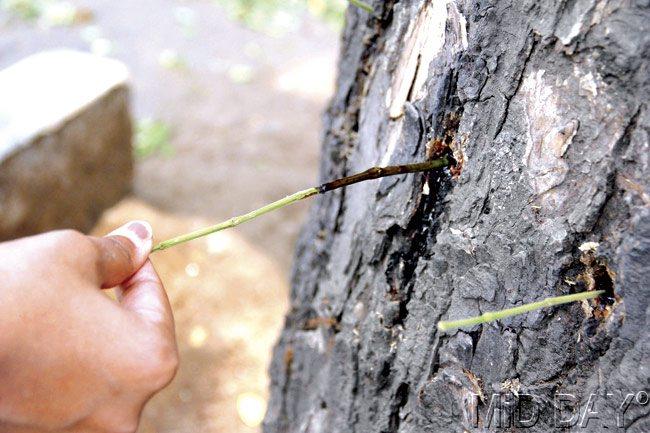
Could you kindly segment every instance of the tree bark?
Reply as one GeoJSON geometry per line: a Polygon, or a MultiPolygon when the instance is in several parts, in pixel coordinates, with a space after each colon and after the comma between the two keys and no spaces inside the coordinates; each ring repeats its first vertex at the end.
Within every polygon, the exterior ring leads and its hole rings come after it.
{"type": "Polygon", "coordinates": [[[317,198],[297,246],[290,309],[271,367],[271,398],[265,422],[265,432],[376,432],[553,431],[574,411],[580,417],[570,430],[611,431],[621,414],[627,431],[650,432],[650,418],[641,391],[648,391],[650,263],[649,116],[650,13],[647,1],[601,0],[483,0],[373,1],[374,15],[350,6],[343,35],[337,89],[326,114],[320,178],[323,182],[380,164],[405,164],[449,151],[457,163],[452,169],[364,182],[317,198]],[[438,320],[461,318],[589,288],[608,291],[600,299],[545,309],[493,323],[443,334],[436,330],[438,320]]]}

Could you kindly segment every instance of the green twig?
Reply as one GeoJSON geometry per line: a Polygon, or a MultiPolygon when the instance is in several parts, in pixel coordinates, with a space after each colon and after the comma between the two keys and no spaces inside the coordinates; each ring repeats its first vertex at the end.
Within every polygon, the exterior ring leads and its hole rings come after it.
{"type": "Polygon", "coordinates": [[[373,13],[374,11],[373,7],[370,5],[360,0],[349,0],[349,1],[352,5],[356,6],[365,11],[369,13],[373,13]]]}
{"type": "Polygon", "coordinates": [[[315,195],[320,194],[356,183],[388,176],[426,171],[449,166],[449,161],[447,156],[439,159],[411,164],[383,167],[373,167],[363,172],[325,183],[317,187],[302,190],[243,215],[231,218],[221,223],[166,240],[153,247],[152,252],[166,249],[185,242],[192,240],[226,229],[234,227],[262,215],[315,195]]]}
{"type": "Polygon", "coordinates": [[[463,327],[468,327],[493,321],[516,315],[522,314],[536,309],[594,298],[605,292],[602,290],[598,290],[547,298],[543,300],[527,304],[512,308],[497,311],[487,312],[479,316],[453,321],[442,321],[438,322],[438,329],[442,331],[463,327]]]}
{"type": "Polygon", "coordinates": [[[234,227],[264,214],[283,207],[316,194],[318,194],[318,188],[311,188],[297,192],[260,208],[243,215],[231,218],[225,221],[215,225],[201,229],[176,237],[161,242],[152,249],[152,252],[166,249],[179,244],[192,240],[226,229],[234,227]]]}

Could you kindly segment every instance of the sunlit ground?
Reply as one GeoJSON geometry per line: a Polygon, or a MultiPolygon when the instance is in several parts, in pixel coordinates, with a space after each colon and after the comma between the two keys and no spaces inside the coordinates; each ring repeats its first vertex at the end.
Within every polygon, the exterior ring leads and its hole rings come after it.
{"type": "MultiPolygon", "coordinates": [[[[67,47],[120,59],[130,68],[137,162],[134,195],[107,213],[94,232],[100,235],[131,218],[148,219],[152,224],[158,240],[242,213],[316,182],[321,113],[332,90],[338,38],[337,32],[346,3],[342,0],[213,0],[95,0],[66,2],[51,0],[0,0],[0,69],[28,55],[47,49],[67,47]]],[[[266,406],[268,378],[266,372],[273,344],[280,329],[287,303],[287,278],[294,243],[308,204],[300,204],[223,234],[156,254],[154,259],[169,292],[174,309],[181,354],[181,368],[175,381],[146,408],[140,432],[257,432],[266,406]]]]}

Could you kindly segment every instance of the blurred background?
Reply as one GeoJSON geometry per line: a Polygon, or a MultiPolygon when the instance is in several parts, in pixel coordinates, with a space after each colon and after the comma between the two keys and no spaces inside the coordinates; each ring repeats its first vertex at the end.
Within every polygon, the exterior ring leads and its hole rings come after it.
{"type": "MultiPolygon", "coordinates": [[[[135,164],[132,193],[105,212],[92,232],[102,235],[132,218],[151,221],[157,240],[229,218],[316,183],[321,114],[333,89],[337,46],[347,4],[344,0],[78,0],[0,0],[0,70],[25,57],[46,50],[64,47],[120,60],[129,68],[135,164]]],[[[287,307],[288,277],[294,244],[309,203],[303,203],[268,215],[246,225],[154,255],[153,259],[166,285],[175,313],[181,358],[180,371],[173,383],[146,407],[140,432],[258,432],[266,406],[268,380],[267,365],[287,307]]]]}

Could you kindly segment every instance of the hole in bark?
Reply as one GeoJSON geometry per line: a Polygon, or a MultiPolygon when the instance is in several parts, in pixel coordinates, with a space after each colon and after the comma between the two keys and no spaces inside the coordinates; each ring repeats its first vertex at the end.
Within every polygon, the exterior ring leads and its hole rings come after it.
{"type": "Polygon", "coordinates": [[[603,290],[606,292],[597,299],[604,305],[612,305],[616,300],[614,292],[614,283],[610,274],[605,264],[599,264],[593,267],[593,276],[595,288],[597,290],[603,290]]]}
{"type": "Polygon", "coordinates": [[[477,330],[469,332],[468,333],[472,340],[472,354],[474,354],[478,343],[478,341],[482,332],[482,326],[480,326],[477,330]]]}
{"type": "Polygon", "coordinates": [[[586,335],[593,335],[596,331],[597,326],[600,321],[609,317],[614,306],[620,299],[615,292],[615,274],[610,269],[605,257],[596,255],[597,243],[596,248],[583,251],[578,261],[574,262],[564,273],[562,281],[572,287],[572,291],[577,293],[582,291],[603,290],[603,294],[590,303],[591,307],[591,315],[586,310],[587,318],[585,331],[586,335]],[[595,319],[595,326],[591,319],[595,319]]]}
{"type": "Polygon", "coordinates": [[[462,113],[462,109],[446,113],[440,122],[436,132],[438,133],[427,143],[426,148],[427,158],[438,158],[444,156],[448,157],[452,161],[449,170],[453,177],[456,178],[461,174],[463,165],[463,155],[456,138],[462,113]]]}
{"type": "Polygon", "coordinates": [[[594,251],[586,251],[581,256],[580,261],[584,266],[584,270],[578,277],[578,281],[583,282],[587,290],[602,290],[606,293],[595,299],[596,307],[593,312],[595,318],[601,320],[606,318],[610,315],[613,305],[619,300],[615,292],[614,273],[610,270],[605,257],[600,256],[596,256],[594,251]]]}

